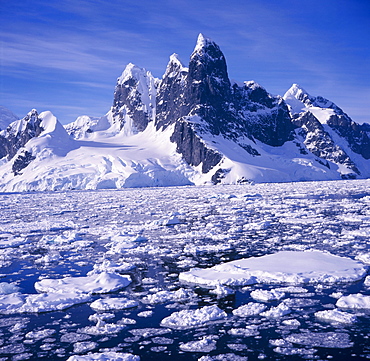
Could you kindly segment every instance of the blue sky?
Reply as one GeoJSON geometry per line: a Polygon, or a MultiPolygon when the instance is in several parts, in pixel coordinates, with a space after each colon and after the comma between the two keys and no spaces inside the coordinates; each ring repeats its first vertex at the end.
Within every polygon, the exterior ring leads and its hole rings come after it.
{"type": "Polygon", "coordinates": [[[242,0],[155,0],[128,1],[122,0],[62,0],[32,0],[14,1],[0,0],[0,58],[0,103],[22,118],[30,109],[35,108],[39,111],[51,110],[63,124],[70,123],[79,115],[102,116],[109,110],[112,103],[115,83],[127,64],[131,62],[150,71],[157,77],[162,77],[171,53],[177,53],[186,65],[200,32],[214,40],[225,54],[230,78],[239,81],[255,80],[273,94],[283,94],[293,83],[297,83],[313,96],[320,95],[333,101],[358,122],[370,122],[370,0],[242,0]]]}

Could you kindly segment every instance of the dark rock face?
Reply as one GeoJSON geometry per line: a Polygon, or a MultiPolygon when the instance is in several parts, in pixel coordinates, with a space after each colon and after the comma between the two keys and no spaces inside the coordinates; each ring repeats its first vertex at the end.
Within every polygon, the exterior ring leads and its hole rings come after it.
{"type": "Polygon", "coordinates": [[[22,170],[28,166],[35,158],[31,153],[25,150],[25,151],[18,155],[18,156],[14,161],[12,166],[12,170],[15,176],[21,174],[21,170],[22,170]]]}
{"type": "Polygon", "coordinates": [[[175,126],[175,129],[171,137],[171,141],[177,144],[177,152],[181,154],[186,162],[190,165],[197,166],[202,163],[202,172],[206,173],[221,161],[222,157],[219,153],[205,146],[205,145],[189,123],[185,121],[178,121],[175,126]]]}
{"type": "Polygon", "coordinates": [[[44,130],[41,126],[42,119],[39,118],[36,110],[32,110],[26,117],[9,125],[5,133],[0,138],[0,157],[6,156],[9,160],[13,158],[20,148],[24,147],[27,142],[31,139],[40,135],[43,130],[44,130]]]}
{"type": "MultiPolygon", "coordinates": [[[[140,89],[140,85],[139,82],[145,80],[149,82],[148,76],[143,69],[141,69],[129,64],[127,68],[127,72],[132,71],[132,74],[127,74],[121,81],[119,78],[115,89],[112,110],[114,120],[120,124],[120,129],[122,129],[125,124],[125,114],[129,115],[132,120],[132,124],[134,132],[139,132],[145,130],[151,118],[152,109],[154,106],[153,104],[149,105],[143,103],[142,98],[143,93],[147,89],[140,89]],[[144,79],[137,79],[139,75],[144,79]]],[[[143,86],[146,88],[147,84],[143,86]]]]}
{"type": "MultiPolygon", "coordinates": [[[[294,120],[294,124],[300,129],[299,133],[304,139],[304,144],[311,153],[322,159],[333,162],[338,164],[342,164],[349,169],[350,169],[355,173],[359,175],[360,173],[356,166],[344,150],[334,142],[330,135],[325,131],[323,126],[312,113],[308,111],[302,114],[301,116],[294,120]]],[[[329,167],[328,163],[321,163],[329,167]]]]}
{"type": "Polygon", "coordinates": [[[338,133],[342,137],[347,140],[351,149],[356,153],[360,154],[366,159],[370,159],[370,139],[368,134],[366,130],[366,125],[364,127],[352,121],[345,113],[341,115],[332,115],[328,121],[328,125],[338,133]]]}

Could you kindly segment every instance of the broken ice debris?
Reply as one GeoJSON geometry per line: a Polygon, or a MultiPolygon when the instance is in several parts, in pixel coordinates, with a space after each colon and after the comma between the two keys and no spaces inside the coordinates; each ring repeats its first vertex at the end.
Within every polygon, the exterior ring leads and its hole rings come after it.
{"type": "Polygon", "coordinates": [[[38,292],[59,293],[69,292],[72,290],[77,293],[96,294],[113,292],[128,286],[131,282],[130,276],[126,275],[121,275],[113,273],[102,272],[102,273],[84,277],[68,277],[60,279],[43,279],[35,283],[35,288],[38,292]]]}
{"type": "Polygon", "coordinates": [[[210,306],[205,306],[199,309],[193,310],[184,310],[172,313],[171,315],[165,318],[161,322],[161,326],[177,329],[181,329],[190,328],[201,326],[213,321],[216,321],[227,317],[227,314],[216,305],[210,306]]]}

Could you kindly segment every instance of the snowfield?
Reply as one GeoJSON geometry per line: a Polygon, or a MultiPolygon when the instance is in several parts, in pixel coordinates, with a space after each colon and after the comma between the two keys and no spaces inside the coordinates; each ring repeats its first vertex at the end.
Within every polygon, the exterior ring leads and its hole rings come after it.
{"type": "Polygon", "coordinates": [[[54,192],[0,193],[0,359],[5,360],[159,360],[268,360],[285,359],[292,355],[305,359],[357,360],[370,358],[370,351],[367,346],[370,317],[369,257],[370,213],[370,180],[349,180],[325,182],[250,184],[236,186],[145,188],[114,190],[54,192]]]}

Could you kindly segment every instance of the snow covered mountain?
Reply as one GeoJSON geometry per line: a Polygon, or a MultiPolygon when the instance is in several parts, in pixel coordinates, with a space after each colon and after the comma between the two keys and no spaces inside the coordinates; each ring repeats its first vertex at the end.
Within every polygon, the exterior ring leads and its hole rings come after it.
{"type": "Polygon", "coordinates": [[[188,66],[183,65],[176,53],[171,56],[162,79],[156,79],[146,70],[129,63],[117,81],[111,109],[102,118],[81,117],[64,128],[50,112],[37,113],[34,109],[24,118],[11,123],[7,129],[0,132],[0,191],[118,188],[127,187],[257,182],[276,182],[370,177],[370,126],[356,124],[336,105],[321,97],[313,97],[297,85],[293,85],[283,97],[271,95],[253,80],[239,84],[229,81],[225,57],[216,43],[200,34],[188,66]]]}

